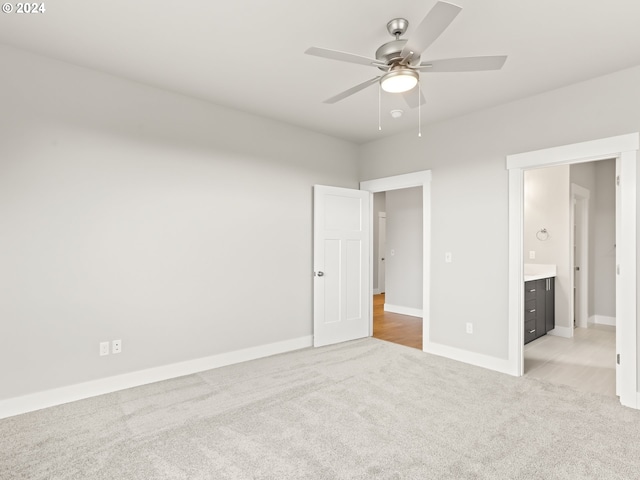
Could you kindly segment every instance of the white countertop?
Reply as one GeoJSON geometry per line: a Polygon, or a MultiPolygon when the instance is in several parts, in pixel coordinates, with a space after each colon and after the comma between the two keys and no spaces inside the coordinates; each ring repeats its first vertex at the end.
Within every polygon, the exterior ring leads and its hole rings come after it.
{"type": "Polygon", "coordinates": [[[539,274],[537,275],[524,275],[524,280],[525,282],[534,280],[546,278],[554,277],[557,275],[539,274]]]}
{"type": "Polygon", "coordinates": [[[555,277],[557,273],[556,272],[556,264],[530,264],[524,263],[524,282],[528,281],[546,278],[555,277]]]}

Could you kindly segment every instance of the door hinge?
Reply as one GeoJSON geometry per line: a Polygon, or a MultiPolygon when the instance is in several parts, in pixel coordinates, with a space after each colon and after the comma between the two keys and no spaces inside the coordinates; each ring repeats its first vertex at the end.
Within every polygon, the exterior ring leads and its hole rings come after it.
{"type": "Polygon", "coordinates": [[[617,276],[618,275],[620,275],[620,267],[619,263],[616,267],[617,276]]]}
{"type": "Polygon", "coordinates": [[[617,354],[617,356],[616,361],[619,366],[620,364],[620,354],[617,354]]]}
{"type": "Polygon", "coordinates": [[[616,176],[616,185],[619,186],[620,184],[620,176],[618,176],[620,175],[616,176]]]}

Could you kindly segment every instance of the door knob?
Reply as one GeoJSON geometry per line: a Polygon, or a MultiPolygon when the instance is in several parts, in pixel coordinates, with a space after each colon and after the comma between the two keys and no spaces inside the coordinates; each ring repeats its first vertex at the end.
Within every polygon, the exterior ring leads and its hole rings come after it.
{"type": "Polygon", "coordinates": [[[324,272],[320,271],[318,271],[317,274],[317,276],[321,277],[324,276],[324,272]]]}

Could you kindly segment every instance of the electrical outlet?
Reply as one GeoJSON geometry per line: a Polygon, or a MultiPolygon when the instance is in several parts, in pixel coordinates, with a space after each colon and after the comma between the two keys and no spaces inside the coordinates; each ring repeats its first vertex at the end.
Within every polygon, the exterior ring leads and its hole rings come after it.
{"type": "Polygon", "coordinates": [[[113,340],[112,343],[112,353],[115,354],[121,353],[122,349],[122,340],[113,340]]]}
{"type": "Polygon", "coordinates": [[[469,334],[473,334],[473,324],[469,322],[467,323],[466,324],[466,333],[469,334]]]}
{"type": "Polygon", "coordinates": [[[452,263],[452,253],[450,252],[446,252],[445,255],[445,262],[448,263],[452,263]]]}
{"type": "Polygon", "coordinates": [[[536,257],[536,252],[534,251],[529,251],[529,259],[535,259],[536,257]]]}
{"type": "Polygon", "coordinates": [[[109,354],[109,342],[100,342],[99,347],[99,352],[100,356],[110,355],[109,354]]]}

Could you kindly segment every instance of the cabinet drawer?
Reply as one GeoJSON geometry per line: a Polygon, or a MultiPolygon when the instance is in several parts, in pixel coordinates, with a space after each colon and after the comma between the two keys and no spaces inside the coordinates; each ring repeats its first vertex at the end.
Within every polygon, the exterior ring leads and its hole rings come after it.
{"type": "Polygon", "coordinates": [[[532,319],[536,319],[535,318],[537,314],[537,309],[536,307],[537,303],[535,299],[531,299],[533,300],[526,301],[525,304],[525,317],[524,315],[525,322],[532,319]]]}
{"type": "Polygon", "coordinates": [[[535,281],[531,281],[529,282],[525,282],[525,301],[531,300],[536,298],[536,296],[538,288],[535,281]]]}
{"type": "Polygon", "coordinates": [[[536,337],[536,324],[535,320],[525,321],[524,342],[525,344],[535,339],[536,337]]]}

